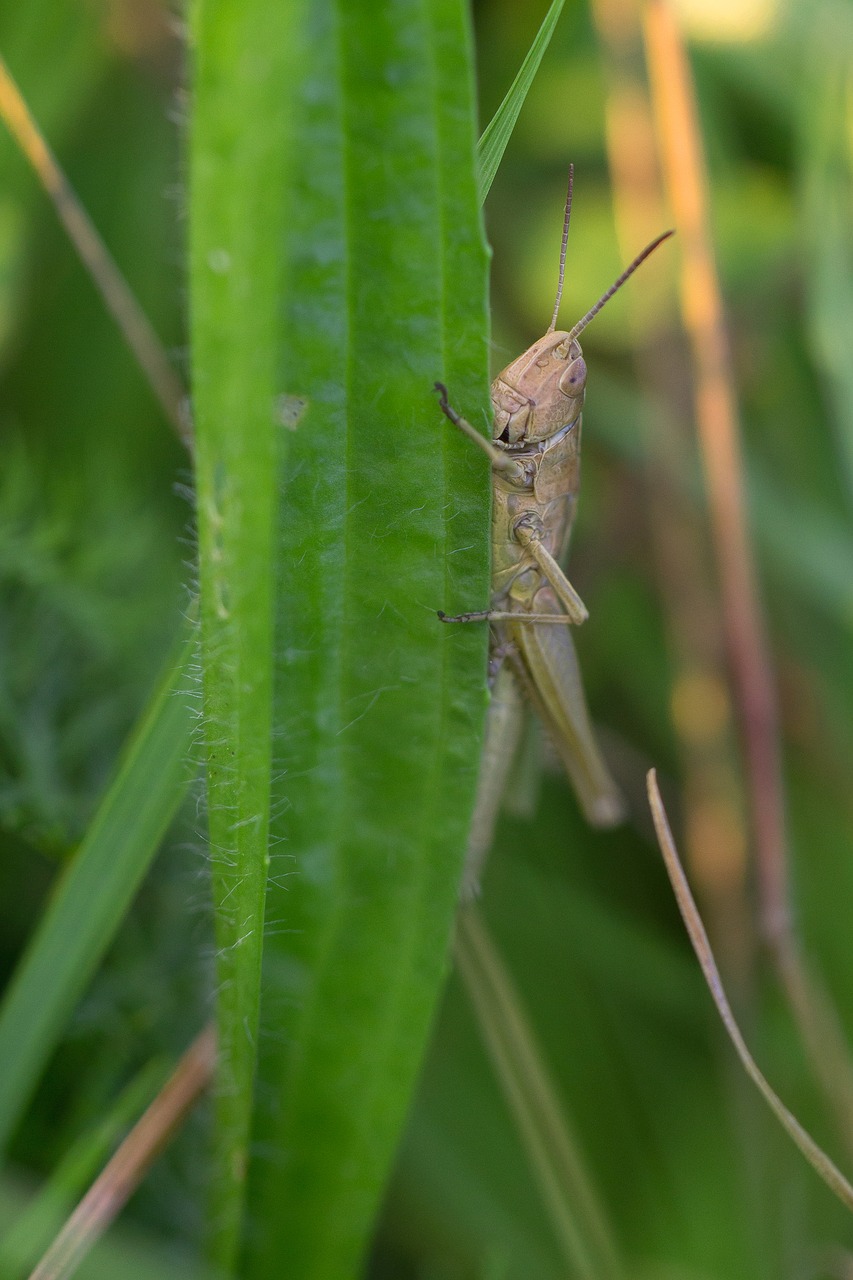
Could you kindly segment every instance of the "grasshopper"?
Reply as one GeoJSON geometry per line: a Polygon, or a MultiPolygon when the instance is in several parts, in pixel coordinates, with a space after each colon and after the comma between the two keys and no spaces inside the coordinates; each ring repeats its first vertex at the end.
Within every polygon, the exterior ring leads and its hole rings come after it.
{"type": "Polygon", "coordinates": [[[490,608],[453,616],[438,612],[444,623],[489,622],[491,629],[489,676],[491,695],[479,782],[461,893],[462,901],[474,899],[523,726],[526,699],[533,706],[553,740],[587,820],[596,827],[615,826],[625,815],[622,797],[601,756],[590,723],[570,627],[588,619],[587,610],[559,563],[567,551],[576,507],[580,476],[581,416],[588,372],[577,337],[633,272],[672,232],[662,234],[642,251],[578,323],[567,333],[556,328],[564,280],[573,183],[570,167],[556,299],[551,324],[544,335],[492,381],[493,439],[488,441],[451,407],[445,385],[436,382],[442,412],[489,456],[493,472],[492,579],[490,608]]]}

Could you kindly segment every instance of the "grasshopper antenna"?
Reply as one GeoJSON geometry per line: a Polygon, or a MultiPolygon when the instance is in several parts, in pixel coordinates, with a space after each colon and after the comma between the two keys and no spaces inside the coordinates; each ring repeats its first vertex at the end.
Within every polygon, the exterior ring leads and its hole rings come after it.
{"type": "Polygon", "coordinates": [[[567,351],[572,342],[584,329],[610,299],[624,284],[637,269],[651,254],[662,243],[675,234],[673,230],[668,230],[660,235],[642,250],[631,263],[586,314],[583,318],[575,324],[564,341],[567,351]]]}
{"type": "Polygon", "coordinates": [[[569,169],[567,194],[560,257],[558,284],[552,319],[547,332],[555,332],[564,283],[566,257],[571,211],[573,188],[573,164],[569,164],[569,169]]]}

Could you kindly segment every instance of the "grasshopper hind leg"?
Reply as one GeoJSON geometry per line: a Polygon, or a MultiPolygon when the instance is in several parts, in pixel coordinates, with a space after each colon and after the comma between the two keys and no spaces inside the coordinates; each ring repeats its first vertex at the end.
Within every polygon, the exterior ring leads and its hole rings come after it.
{"type": "Polygon", "coordinates": [[[618,825],[625,818],[625,804],[621,792],[611,777],[597,744],[589,718],[575,649],[569,630],[522,625],[512,630],[517,652],[510,659],[517,677],[538,714],[560,756],[586,818],[591,825],[602,828],[618,825]]]}
{"type": "Polygon", "coordinates": [[[483,868],[492,844],[495,826],[523,729],[526,707],[509,661],[501,661],[494,674],[476,799],[460,893],[461,904],[475,900],[479,895],[483,868]]]}

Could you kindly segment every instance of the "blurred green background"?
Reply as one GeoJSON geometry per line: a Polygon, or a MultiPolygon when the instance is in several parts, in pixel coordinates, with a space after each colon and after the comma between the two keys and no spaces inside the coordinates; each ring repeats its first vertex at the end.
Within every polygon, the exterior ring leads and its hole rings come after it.
{"type": "MultiPolygon", "coordinates": [[[[484,910],[521,991],[632,1277],[832,1277],[852,1274],[853,1227],[760,1104],[735,1064],[682,931],[652,837],[640,787],[645,766],[658,765],[678,830],[681,757],[671,715],[675,675],[658,541],[681,537],[669,500],[693,512],[703,566],[710,563],[695,451],[680,447],[677,474],[661,482],[644,446],[657,407],[641,395],[631,314],[643,316],[644,274],[588,330],[583,492],[570,572],[592,615],[577,641],[592,709],[632,804],[632,823],[613,834],[589,832],[564,781],[546,768],[532,817],[506,816],[485,882],[484,910]]],[[[740,391],[752,527],[780,699],[795,911],[807,948],[851,1034],[853,612],[853,10],[845,3],[750,0],[732,8],[684,0],[683,19],[697,78],[716,241],[740,391]]],[[[174,635],[194,577],[188,464],[29,170],[0,130],[0,837],[3,846],[0,939],[4,974],[10,972],[56,868],[77,844],[174,635]]],[[[59,0],[36,0],[0,14],[0,48],[78,192],[182,370],[184,353],[183,58],[179,23],[157,0],[78,6],[59,0]]],[[[566,1271],[459,984],[451,978],[368,1266],[372,1277],[557,1277],[566,1271]]],[[[605,141],[608,79],[588,6],[568,3],[485,207],[493,264],[493,346],[496,371],[540,334],[551,315],[567,162],[575,164],[575,198],[562,322],[580,316],[621,270],[605,141]]],[[[192,803],[181,817],[40,1088],[14,1146],[16,1180],[5,1187],[7,1214],[24,1185],[47,1174],[132,1075],[160,1052],[178,1052],[208,1006],[210,942],[203,836],[192,803]]],[[[752,1048],[782,1096],[842,1165],[845,1147],[819,1095],[751,916],[730,919],[720,907],[752,903],[748,887],[711,901],[714,931],[752,1048]]],[[[197,1116],[153,1172],[124,1215],[150,1251],[168,1242],[188,1275],[202,1218],[204,1116],[197,1116]]],[[[485,0],[475,5],[482,121],[490,119],[542,20],[538,7],[485,0]]],[[[648,325],[664,326],[666,303],[650,295],[648,325]]],[[[686,373],[680,411],[689,434],[690,398],[686,373]]]]}

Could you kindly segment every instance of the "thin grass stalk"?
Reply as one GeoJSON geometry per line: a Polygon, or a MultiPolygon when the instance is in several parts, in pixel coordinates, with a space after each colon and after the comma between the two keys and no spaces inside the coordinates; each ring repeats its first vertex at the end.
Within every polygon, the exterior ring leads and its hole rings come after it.
{"type": "Polygon", "coordinates": [[[762,932],[768,943],[813,1068],[834,1108],[847,1149],[853,1153],[853,1069],[838,1019],[827,994],[807,966],[793,925],[776,695],[748,529],[739,422],[730,348],[710,229],[708,183],[692,75],[676,20],[666,0],[647,0],[644,17],[644,34],[660,151],[683,254],[681,286],[683,316],[693,355],[695,414],[706,479],[728,654],[741,724],[756,854],[762,932]]]}
{"type": "Polygon", "coordinates": [[[760,883],[763,932],[772,944],[790,932],[790,902],[776,696],[747,523],[739,419],[730,347],[710,229],[708,184],[692,78],[676,21],[665,0],[650,0],[645,9],[645,38],[661,155],[682,251],[681,296],[683,317],[693,357],[695,415],[706,478],[727,645],[741,718],[760,883]]]}
{"type": "Polygon", "coordinates": [[[216,1054],[216,1041],[213,1026],[208,1024],[185,1052],[172,1075],[129,1133],[68,1219],[52,1244],[31,1274],[30,1280],[65,1280],[70,1277],[116,1217],[211,1081],[216,1054]]]}
{"type": "Polygon", "coordinates": [[[193,449],[193,431],[188,409],[187,394],[154,329],[43,136],[4,60],[0,56],[0,116],[53,203],[57,215],[102,299],[107,310],[112,316],[170,424],[189,452],[193,449]]]}
{"type": "Polygon", "coordinates": [[[623,1273],[614,1244],[614,1234],[585,1170],[583,1157],[561,1108],[556,1091],[523,1008],[522,1002],[478,909],[472,905],[459,910],[454,947],[455,962],[472,1005],[482,1037],[567,1265],[580,1280],[598,1280],[605,1276],[615,1280],[623,1273]]]}
{"type": "Polygon", "coordinates": [[[833,1162],[804,1129],[771,1087],[750,1053],[730,1007],[709,941],[683,869],[660,795],[654,769],[647,774],[648,795],[661,852],[683,920],[710,992],[727,1033],[747,1074],[754,1083],[779,1122],[820,1177],[846,1207],[853,1213],[853,1187],[833,1162]]]}
{"type": "MultiPolygon", "coordinates": [[[[670,672],[670,722],[677,747],[680,802],[686,861],[739,1017],[754,1022],[756,941],[752,905],[747,890],[746,802],[734,732],[735,715],[726,666],[724,637],[704,509],[695,499],[688,481],[699,469],[692,421],[682,410],[689,381],[684,338],[679,326],[675,269],[679,248],[674,240],[670,253],[652,258],[640,288],[627,296],[636,382],[640,391],[645,505],[654,574],[666,625],[670,672]]],[[[593,0],[592,10],[602,48],[606,83],[605,129],[617,233],[624,257],[671,221],[657,151],[654,119],[644,67],[640,0],[593,0]]],[[[741,1172],[757,1204],[766,1200],[765,1128],[747,1079],[720,1044],[719,1068],[731,1125],[742,1135],[741,1172]]]]}
{"type": "MultiPolygon", "coordinates": [[[[750,985],[753,949],[751,914],[745,891],[747,846],[742,789],[735,764],[732,701],[728,686],[720,611],[711,577],[709,551],[702,515],[686,491],[685,480],[694,468],[695,448],[689,424],[683,421],[683,344],[674,328],[674,264],[679,247],[673,242],[672,253],[656,255],[644,269],[643,284],[626,298],[631,318],[636,377],[649,412],[643,414],[647,520],[672,657],[671,721],[678,745],[682,778],[686,858],[701,894],[724,969],[736,985],[740,1000],[750,985]]],[[[594,0],[592,10],[604,54],[607,94],[605,107],[606,141],[613,188],[616,227],[624,257],[670,222],[656,148],[653,113],[643,70],[640,4],[615,0],[594,0]]]]}

